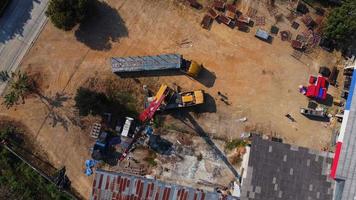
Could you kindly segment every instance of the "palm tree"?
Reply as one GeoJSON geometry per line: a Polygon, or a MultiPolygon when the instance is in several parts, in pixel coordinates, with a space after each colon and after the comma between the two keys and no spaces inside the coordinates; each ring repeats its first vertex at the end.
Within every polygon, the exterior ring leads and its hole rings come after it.
{"type": "Polygon", "coordinates": [[[20,96],[21,98],[24,102],[24,98],[27,93],[30,92],[31,88],[31,85],[29,77],[25,73],[21,73],[20,71],[16,73],[14,73],[12,74],[12,78],[10,82],[10,86],[11,90],[15,92],[19,99],[20,96]]]}
{"type": "Polygon", "coordinates": [[[11,78],[9,82],[9,91],[4,97],[4,104],[5,104],[7,108],[9,108],[17,103],[21,97],[24,104],[24,99],[25,95],[29,93],[32,89],[32,85],[31,80],[26,74],[19,71],[20,72],[14,73],[12,73],[11,78]]]}
{"type": "Polygon", "coordinates": [[[3,71],[1,71],[0,74],[0,80],[3,82],[7,81],[10,77],[7,71],[5,70],[3,71]]]}
{"type": "Polygon", "coordinates": [[[4,96],[4,103],[7,108],[9,108],[13,106],[18,100],[19,98],[15,92],[12,91],[10,92],[4,96]]]}

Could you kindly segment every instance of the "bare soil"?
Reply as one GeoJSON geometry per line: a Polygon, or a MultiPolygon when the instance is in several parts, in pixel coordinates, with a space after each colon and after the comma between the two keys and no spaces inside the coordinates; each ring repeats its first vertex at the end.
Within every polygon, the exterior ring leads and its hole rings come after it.
{"type": "MultiPolygon", "coordinates": [[[[316,149],[324,147],[330,140],[331,130],[327,123],[310,120],[299,114],[299,107],[307,107],[307,98],[298,92],[298,85],[307,84],[309,74],[316,74],[320,64],[330,64],[338,62],[332,55],[318,50],[300,60],[291,57],[293,51],[288,42],[282,42],[277,35],[271,45],[255,38],[254,34],[256,27],[249,33],[240,32],[229,28],[222,24],[214,23],[210,31],[203,30],[199,24],[205,11],[196,11],[175,1],[136,0],[107,0],[108,4],[102,4],[99,10],[90,21],[83,24],[72,31],[64,32],[55,28],[51,23],[47,24],[33,47],[22,62],[21,70],[26,71],[35,76],[42,94],[49,99],[64,96],[53,105],[49,105],[36,96],[30,97],[24,103],[8,110],[1,105],[1,114],[21,122],[28,127],[31,137],[48,155],[49,161],[56,167],[65,165],[72,184],[84,198],[89,198],[93,176],[87,178],[84,174],[84,161],[90,158],[89,149],[95,141],[89,137],[90,120],[78,118],[73,99],[77,88],[84,85],[96,84],[96,82],[89,83],[94,77],[101,80],[110,79],[135,92],[140,103],[143,96],[138,95],[144,83],[155,91],[160,83],[177,84],[185,90],[204,89],[207,94],[206,105],[198,110],[199,114],[192,114],[198,127],[212,137],[228,140],[239,137],[241,133],[247,130],[257,130],[262,133],[281,136],[285,142],[316,149]],[[111,73],[109,58],[116,56],[154,55],[164,53],[180,53],[186,58],[202,63],[206,69],[197,80],[182,75],[126,79],[120,78],[111,73]],[[227,104],[220,100],[218,90],[228,98],[227,104]],[[291,122],[285,116],[288,112],[297,122],[291,122]],[[247,122],[240,122],[242,117],[247,117],[247,122]]],[[[275,23],[261,3],[255,8],[260,10],[258,14],[266,16],[268,20],[264,28],[269,29],[271,24],[275,23]]],[[[175,118],[166,117],[173,124],[177,123],[175,118]]]]}

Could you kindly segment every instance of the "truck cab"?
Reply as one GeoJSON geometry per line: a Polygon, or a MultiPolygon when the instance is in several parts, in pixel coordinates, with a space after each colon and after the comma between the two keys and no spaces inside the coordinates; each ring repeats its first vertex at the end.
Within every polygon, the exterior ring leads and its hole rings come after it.
{"type": "Polygon", "coordinates": [[[196,78],[202,69],[202,65],[201,65],[194,61],[190,61],[188,60],[182,59],[182,66],[181,68],[183,72],[190,76],[195,78],[195,76],[196,78]]]}

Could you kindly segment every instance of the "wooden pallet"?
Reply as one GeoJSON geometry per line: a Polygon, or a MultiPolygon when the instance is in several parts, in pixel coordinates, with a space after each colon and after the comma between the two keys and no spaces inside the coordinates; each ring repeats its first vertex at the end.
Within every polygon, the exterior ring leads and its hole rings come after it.
{"type": "Polygon", "coordinates": [[[265,17],[263,16],[256,16],[255,19],[256,22],[255,23],[256,26],[264,26],[266,23],[265,17]]]}
{"type": "Polygon", "coordinates": [[[293,50],[292,54],[290,55],[293,57],[297,59],[298,60],[300,60],[303,54],[302,52],[297,50],[293,50]]]}
{"type": "Polygon", "coordinates": [[[94,138],[98,138],[101,131],[101,124],[99,123],[94,123],[91,130],[90,135],[90,136],[94,138]]]}
{"type": "Polygon", "coordinates": [[[247,15],[248,16],[251,18],[255,18],[257,13],[257,10],[253,8],[250,7],[248,10],[247,15]]]}

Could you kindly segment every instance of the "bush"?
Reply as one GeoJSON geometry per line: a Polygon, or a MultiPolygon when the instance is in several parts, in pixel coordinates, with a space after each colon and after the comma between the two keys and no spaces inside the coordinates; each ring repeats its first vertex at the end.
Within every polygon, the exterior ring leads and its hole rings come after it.
{"type": "Polygon", "coordinates": [[[3,140],[8,140],[11,136],[12,135],[15,133],[16,133],[16,127],[12,126],[7,126],[3,128],[0,131],[0,141],[3,140]]]}
{"type": "Polygon", "coordinates": [[[119,94],[117,91],[117,95],[108,97],[107,95],[103,93],[90,90],[86,88],[80,87],[77,91],[77,93],[74,99],[76,103],[74,107],[77,107],[79,111],[79,115],[86,116],[90,114],[95,115],[100,115],[106,112],[112,112],[110,113],[116,112],[125,116],[130,116],[132,117],[137,115],[135,108],[131,106],[131,101],[133,99],[129,94],[125,93],[119,94]]]}
{"type": "Polygon", "coordinates": [[[156,151],[155,153],[153,150],[149,150],[149,153],[147,157],[143,159],[145,160],[143,161],[146,161],[149,165],[154,167],[155,165],[156,167],[157,163],[155,160],[157,157],[156,151]]]}
{"type": "Polygon", "coordinates": [[[75,106],[77,107],[79,111],[79,115],[84,116],[86,116],[90,114],[96,115],[101,113],[105,104],[108,104],[108,100],[105,94],[103,93],[98,93],[90,90],[86,88],[80,87],[77,91],[77,93],[75,97],[75,102],[76,102],[75,106]]]}
{"type": "Polygon", "coordinates": [[[46,13],[46,14],[50,19],[53,24],[58,28],[65,30],[70,30],[77,24],[81,22],[87,18],[92,11],[93,13],[94,4],[94,0],[51,0],[49,3],[46,13]]]}
{"type": "MultiPolygon", "coordinates": [[[[56,186],[50,183],[34,171],[26,164],[24,163],[18,158],[0,145],[0,199],[60,199],[65,200],[71,198],[57,190],[56,186]]],[[[7,139],[11,144],[15,144],[19,146],[24,146],[23,140],[21,141],[16,138],[21,130],[13,125],[10,124],[0,128],[0,139],[7,139]]]]}
{"type": "Polygon", "coordinates": [[[247,144],[248,143],[243,140],[239,139],[235,139],[231,141],[226,143],[225,148],[228,150],[232,150],[236,148],[237,147],[243,147],[247,145],[247,144]]]}

